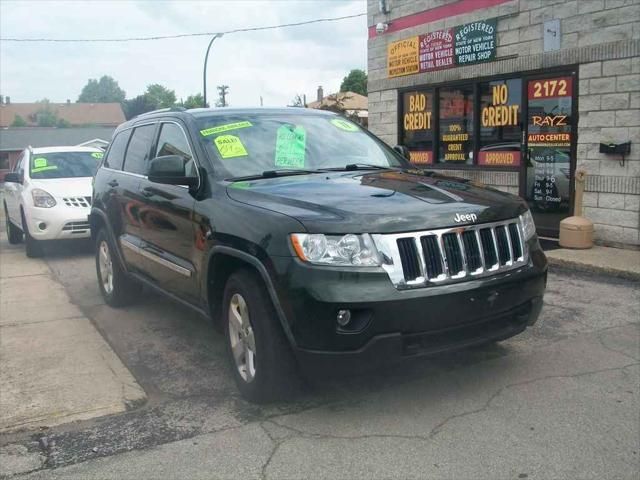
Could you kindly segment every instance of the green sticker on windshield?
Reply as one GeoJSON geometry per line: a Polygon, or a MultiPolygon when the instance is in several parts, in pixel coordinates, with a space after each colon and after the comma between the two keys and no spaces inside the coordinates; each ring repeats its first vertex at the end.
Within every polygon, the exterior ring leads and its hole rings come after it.
{"type": "Polygon", "coordinates": [[[52,170],[56,170],[59,168],[55,165],[48,165],[50,166],[45,166],[34,168],[31,171],[32,174],[35,173],[52,170]]]}
{"type": "Polygon", "coordinates": [[[239,157],[248,155],[246,150],[239,137],[231,135],[222,135],[214,139],[214,142],[220,154],[223,159],[239,157]]]}
{"type": "Polygon", "coordinates": [[[47,166],[47,159],[43,157],[38,157],[33,159],[33,169],[45,167],[47,166]]]}
{"type": "Polygon", "coordinates": [[[334,126],[342,130],[350,132],[359,131],[358,127],[354,124],[345,120],[339,119],[334,119],[330,121],[334,126]]]}
{"type": "Polygon", "coordinates": [[[90,155],[94,158],[99,159],[103,158],[104,154],[103,152],[94,152],[90,155]]]}
{"type": "Polygon", "coordinates": [[[239,129],[253,126],[249,121],[240,121],[242,122],[237,122],[218,126],[203,130],[200,131],[201,135],[205,136],[209,136],[214,134],[221,133],[227,131],[239,129]]]}
{"type": "Polygon", "coordinates": [[[301,126],[283,125],[278,128],[277,133],[275,152],[275,166],[283,168],[304,168],[305,164],[306,140],[306,130],[301,126]]]}

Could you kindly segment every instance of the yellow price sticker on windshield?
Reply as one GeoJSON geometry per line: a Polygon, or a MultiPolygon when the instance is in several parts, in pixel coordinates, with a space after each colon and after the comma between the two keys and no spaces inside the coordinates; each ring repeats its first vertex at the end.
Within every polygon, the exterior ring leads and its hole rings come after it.
{"type": "Polygon", "coordinates": [[[358,127],[354,124],[345,120],[339,119],[335,119],[331,120],[331,122],[334,126],[342,130],[350,132],[354,132],[359,130],[358,127]]]}
{"type": "Polygon", "coordinates": [[[231,135],[222,135],[214,139],[214,142],[220,154],[223,159],[239,157],[248,155],[246,150],[239,137],[231,135]]]}
{"type": "Polygon", "coordinates": [[[37,157],[39,158],[34,158],[33,163],[33,169],[45,167],[47,166],[47,159],[43,157],[37,157]]]}

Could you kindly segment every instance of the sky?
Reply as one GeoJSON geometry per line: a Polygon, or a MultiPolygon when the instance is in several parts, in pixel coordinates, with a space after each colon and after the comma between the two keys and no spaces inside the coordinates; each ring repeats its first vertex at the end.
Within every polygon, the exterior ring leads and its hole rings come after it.
{"type": "MultiPolygon", "coordinates": [[[[111,38],[225,31],[237,28],[279,24],[366,12],[366,0],[237,0],[191,1],[148,0],[72,1],[0,0],[0,37],[89,38],[111,38]]],[[[307,94],[307,101],[315,100],[317,87],[322,84],[325,94],[337,91],[344,76],[353,68],[367,69],[367,24],[364,16],[353,19],[265,31],[229,34],[215,41],[209,57],[207,91],[210,104],[217,98],[216,85],[229,85],[228,103],[232,106],[257,106],[262,95],[265,106],[283,106],[290,103],[296,94],[307,94]]],[[[159,83],[175,91],[178,99],[202,91],[202,68],[209,37],[192,38],[120,43],[26,43],[0,42],[0,95],[10,96],[12,103],[31,102],[46,98],[53,102],[76,101],[88,79],[111,75],[130,98],[142,94],[148,84],[159,83]]]]}

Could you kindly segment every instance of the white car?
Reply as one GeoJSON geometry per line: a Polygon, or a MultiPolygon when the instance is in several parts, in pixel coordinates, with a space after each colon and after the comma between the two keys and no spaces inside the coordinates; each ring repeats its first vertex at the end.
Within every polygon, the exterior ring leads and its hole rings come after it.
{"type": "Polygon", "coordinates": [[[24,151],[11,172],[5,176],[4,201],[7,234],[10,244],[21,243],[24,234],[27,256],[34,257],[42,254],[42,241],[90,237],[88,218],[91,206],[92,186],[92,178],[102,159],[103,151],[94,147],[61,147],[29,148],[24,151]]]}

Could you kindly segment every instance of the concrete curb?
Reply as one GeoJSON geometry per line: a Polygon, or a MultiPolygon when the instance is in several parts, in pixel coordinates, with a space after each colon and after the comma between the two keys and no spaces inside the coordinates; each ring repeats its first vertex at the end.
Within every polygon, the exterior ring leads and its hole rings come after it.
{"type": "Polygon", "coordinates": [[[560,267],[566,269],[589,273],[594,273],[608,275],[629,280],[640,281],[640,273],[628,270],[623,270],[611,267],[605,267],[571,260],[556,258],[549,256],[547,258],[548,262],[551,267],[560,267]]]}

